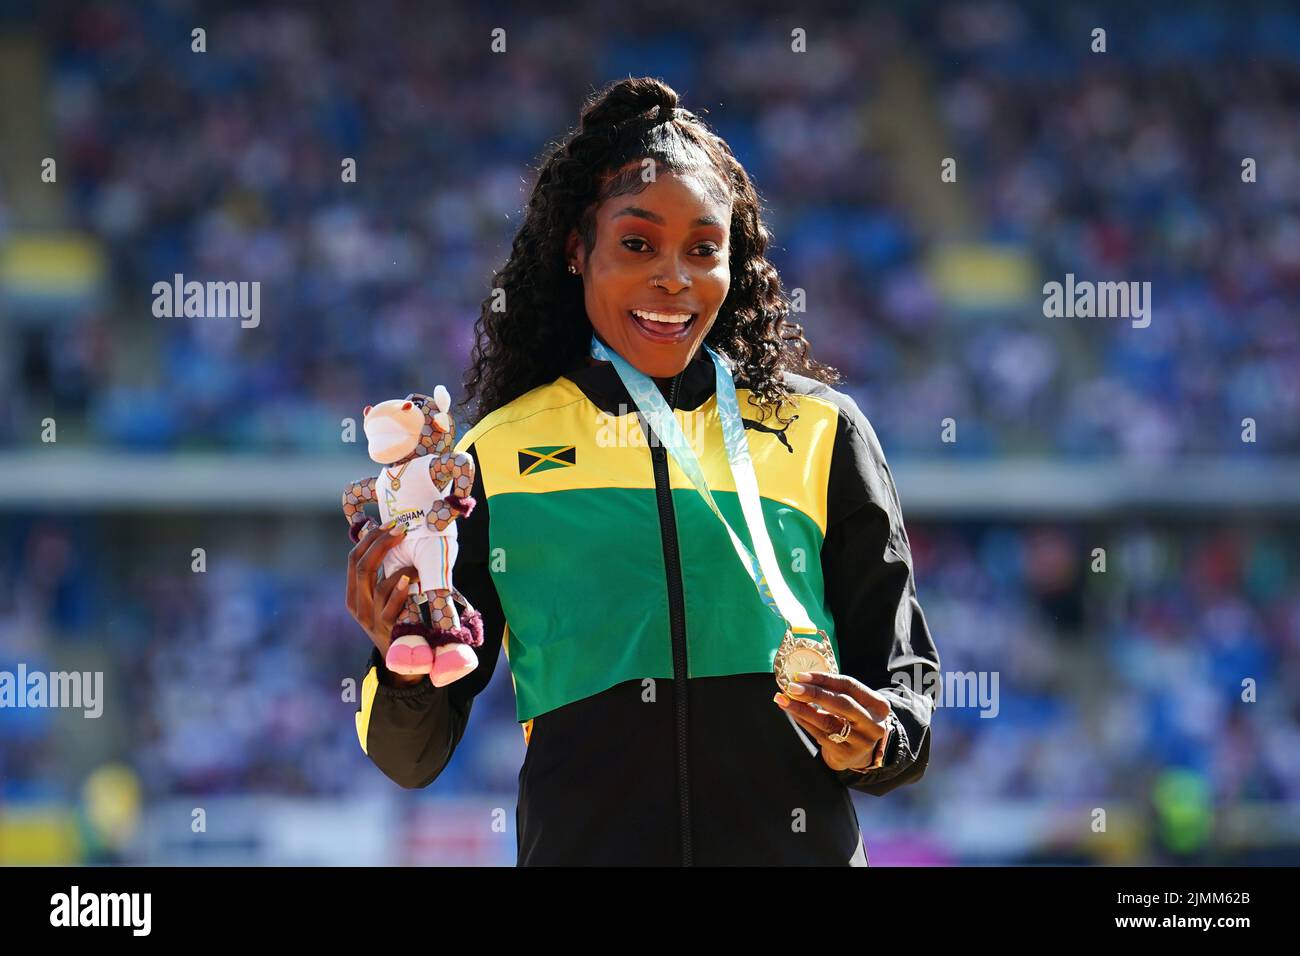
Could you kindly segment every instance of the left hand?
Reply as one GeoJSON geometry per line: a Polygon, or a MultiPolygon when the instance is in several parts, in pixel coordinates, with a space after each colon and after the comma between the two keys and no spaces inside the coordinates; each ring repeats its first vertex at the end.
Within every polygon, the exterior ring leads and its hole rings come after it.
{"type": "Polygon", "coordinates": [[[859,769],[870,763],[878,740],[887,732],[886,720],[892,709],[889,700],[851,676],[821,672],[810,672],[797,675],[797,681],[787,685],[787,694],[777,693],[774,699],[779,707],[785,701],[784,709],[819,742],[823,760],[832,770],[859,769]],[[845,718],[850,722],[851,728],[844,743],[830,741],[829,734],[841,731],[845,718]]]}

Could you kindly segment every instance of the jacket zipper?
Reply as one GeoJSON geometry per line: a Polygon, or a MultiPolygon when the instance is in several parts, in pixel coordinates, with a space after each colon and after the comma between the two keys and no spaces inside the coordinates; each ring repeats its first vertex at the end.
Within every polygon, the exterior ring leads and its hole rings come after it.
{"type": "MultiPolygon", "coordinates": [[[[680,553],[670,486],[666,448],[655,438],[651,443],[651,455],[657,496],[667,583],[674,672],[674,706],[682,866],[693,866],[689,788],[687,726],[687,656],[684,601],[680,561],[680,553]]],[[[675,410],[678,391],[683,372],[673,380],[669,398],[669,409],[675,410]]]]}

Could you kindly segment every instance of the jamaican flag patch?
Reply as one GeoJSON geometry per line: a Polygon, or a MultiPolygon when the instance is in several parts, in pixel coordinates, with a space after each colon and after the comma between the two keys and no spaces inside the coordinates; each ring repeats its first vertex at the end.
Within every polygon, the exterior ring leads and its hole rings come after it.
{"type": "Polygon", "coordinates": [[[574,445],[557,445],[553,446],[537,446],[518,450],[520,475],[529,475],[555,468],[570,467],[576,465],[576,450],[574,445]]]}

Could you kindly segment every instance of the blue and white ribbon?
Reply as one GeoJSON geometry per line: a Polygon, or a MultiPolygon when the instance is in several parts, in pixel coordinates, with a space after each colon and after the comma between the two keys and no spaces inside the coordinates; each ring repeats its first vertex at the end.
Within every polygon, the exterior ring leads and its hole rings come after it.
{"type": "Polygon", "coordinates": [[[656,435],[726,530],[739,559],[749,574],[763,603],[784,622],[787,628],[797,634],[816,634],[818,630],[799,601],[787,587],[775,556],[762,511],[756,477],[739,409],[733,377],[717,352],[704,346],[714,365],[717,403],[728,460],[744,518],[757,556],[746,547],[720,510],[709,489],[699,460],[653,380],[605,345],[593,333],[590,354],[598,360],[611,362],[628,392],[656,435]]]}

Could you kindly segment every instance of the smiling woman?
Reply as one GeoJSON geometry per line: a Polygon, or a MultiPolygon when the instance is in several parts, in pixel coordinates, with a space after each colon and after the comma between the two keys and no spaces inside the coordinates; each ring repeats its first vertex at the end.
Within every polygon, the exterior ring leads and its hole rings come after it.
{"type": "Polygon", "coordinates": [[[497,292],[484,300],[464,403],[477,399],[480,417],[585,361],[592,332],[652,377],[665,379],[681,371],[703,343],[717,348],[736,363],[736,375],[747,380],[765,414],[781,413],[782,371],[801,373],[831,385],[839,380],[834,370],[811,359],[802,328],[794,322],[776,270],[764,256],[770,236],[761,221],[758,193],[727,145],[688,110],[678,107],[677,93],[657,79],[631,78],[613,84],[587,102],[579,129],[554,148],[541,167],[524,222],[494,286],[505,293],[506,311],[495,307],[497,292]],[[637,320],[635,311],[692,316],[684,329],[661,330],[651,318],[637,320]]]}
{"type": "Polygon", "coordinates": [[[631,163],[610,178],[629,175],[646,183],[635,204],[627,204],[617,194],[601,203],[596,212],[595,246],[578,249],[581,238],[576,228],[570,236],[566,251],[572,273],[584,275],[585,310],[600,339],[649,375],[668,378],[682,368],[712,327],[730,288],[729,232],[731,201],[729,192],[710,174],[661,172],[656,159],[631,163]]]}
{"type": "MultiPolygon", "coordinates": [[[[892,677],[913,668],[937,673],[939,661],[915,592],[909,546],[892,477],[872,427],[850,398],[832,388],[836,372],[814,361],[769,261],[756,191],[729,149],[658,80],[633,78],[614,83],[586,106],[581,125],[544,161],[512,252],[481,312],[467,388],[479,417],[455,447],[476,460],[475,511],[463,521],[457,582],[482,615],[484,639],[475,671],[447,687],[401,684],[372,651],[356,723],[362,747],[381,771],[405,787],[425,787],[442,772],[467,727],[469,710],[505,650],[527,751],[521,774],[517,821],[520,864],[866,864],[851,790],[879,795],[921,777],[928,760],[932,696],[892,677]]],[[[355,588],[374,589],[374,560],[361,558],[355,588]]]]}

